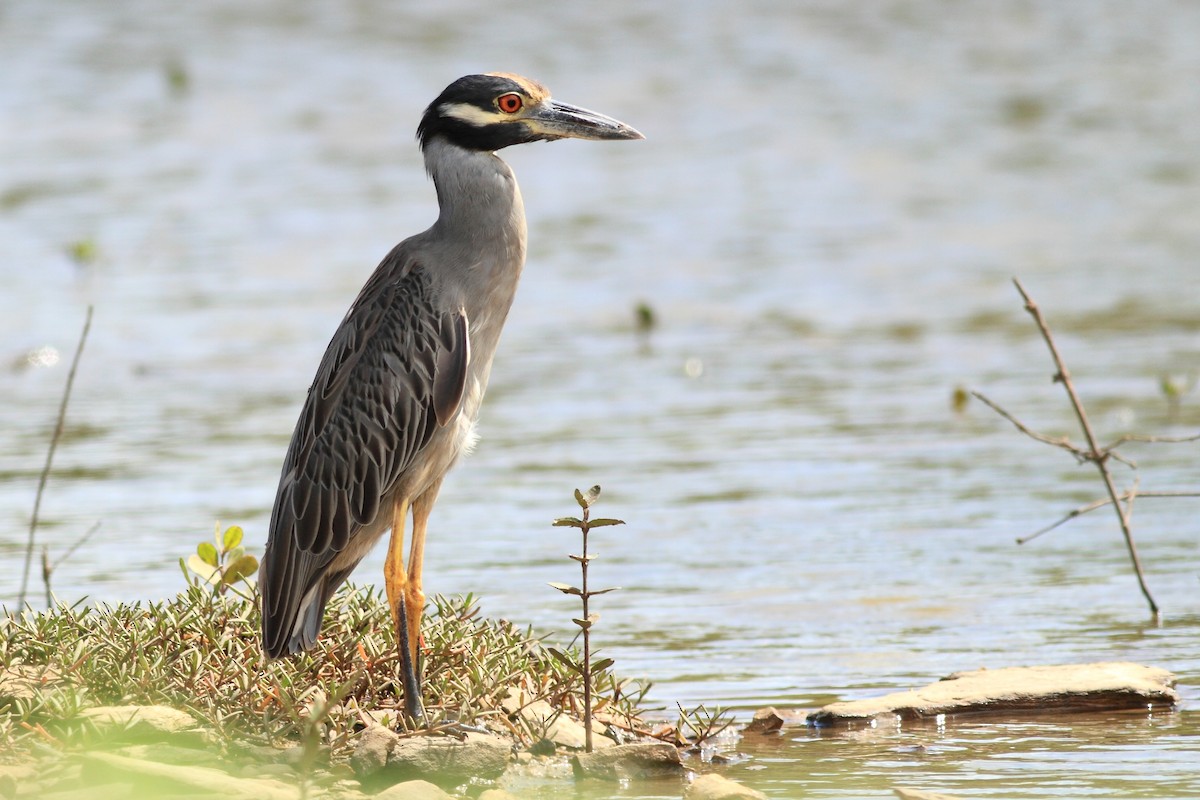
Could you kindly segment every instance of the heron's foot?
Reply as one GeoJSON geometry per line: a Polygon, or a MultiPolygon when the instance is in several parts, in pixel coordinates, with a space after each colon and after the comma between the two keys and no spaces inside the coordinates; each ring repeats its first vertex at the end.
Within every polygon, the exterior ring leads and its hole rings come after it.
{"type": "Polygon", "coordinates": [[[426,713],[419,693],[409,695],[406,687],[406,694],[404,700],[404,712],[407,723],[412,726],[417,728],[424,727],[427,723],[426,713]]]}
{"type": "Polygon", "coordinates": [[[415,641],[409,637],[411,628],[407,621],[412,611],[411,607],[407,606],[403,594],[398,603],[397,617],[400,621],[397,628],[397,641],[400,658],[400,677],[403,690],[405,714],[408,722],[417,727],[423,727],[426,723],[426,716],[422,700],[421,675],[421,655],[415,641]]]}
{"type": "Polygon", "coordinates": [[[461,740],[465,740],[469,733],[491,735],[493,732],[482,726],[462,722],[452,717],[447,717],[435,722],[428,724],[424,733],[431,735],[445,735],[461,740]]]}

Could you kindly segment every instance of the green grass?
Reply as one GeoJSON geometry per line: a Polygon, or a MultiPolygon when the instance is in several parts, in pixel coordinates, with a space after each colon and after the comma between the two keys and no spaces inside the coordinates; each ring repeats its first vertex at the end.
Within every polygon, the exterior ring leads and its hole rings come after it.
{"type": "MultiPolygon", "coordinates": [[[[44,680],[29,692],[0,691],[0,752],[28,755],[48,747],[60,753],[91,746],[92,729],[78,714],[87,707],[118,704],[167,705],[186,711],[214,733],[209,738],[220,752],[244,751],[246,745],[284,747],[301,743],[305,751],[339,760],[349,754],[355,733],[367,724],[369,711],[396,728],[403,715],[395,631],[385,602],[375,590],[345,586],[330,601],[320,639],[311,651],[282,661],[267,661],[258,642],[260,618],[255,590],[218,592],[194,576],[184,592],[169,601],[87,607],[80,603],[0,618],[0,670],[44,671],[44,680]]],[[[501,700],[514,688],[577,719],[582,705],[581,677],[550,654],[539,636],[506,622],[482,619],[473,598],[434,598],[423,628],[425,703],[432,720],[453,719],[507,733],[528,746],[543,734],[501,709],[501,700]]],[[[594,678],[599,710],[620,726],[642,730],[637,707],[649,687],[620,679],[607,668],[594,678]]]]}

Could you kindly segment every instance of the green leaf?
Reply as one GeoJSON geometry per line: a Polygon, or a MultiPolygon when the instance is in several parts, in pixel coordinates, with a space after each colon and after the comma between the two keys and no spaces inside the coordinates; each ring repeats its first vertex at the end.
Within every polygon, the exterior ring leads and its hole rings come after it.
{"type": "Polygon", "coordinates": [[[228,552],[239,546],[243,539],[243,529],[239,526],[234,525],[227,528],[223,535],[223,551],[228,552]]]}
{"type": "Polygon", "coordinates": [[[555,648],[550,647],[546,649],[555,659],[576,673],[582,673],[581,667],[574,662],[567,656],[563,653],[555,648]]]}
{"type": "Polygon", "coordinates": [[[197,547],[197,554],[203,562],[214,568],[219,565],[218,554],[216,548],[212,543],[206,542],[202,542],[197,547]]]}
{"type": "Polygon", "coordinates": [[[210,564],[197,554],[191,554],[187,560],[187,566],[193,572],[209,583],[217,583],[220,579],[220,571],[215,565],[210,564]]]}
{"type": "Polygon", "coordinates": [[[225,560],[226,564],[230,564],[236,561],[240,558],[244,556],[245,552],[243,547],[237,546],[226,551],[225,556],[225,560]]]}
{"type": "Polygon", "coordinates": [[[597,519],[589,520],[589,528],[612,526],[626,524],[623,520],[604,518],[597,519]]]}
{"type": "Polygon", "coordinates": [[[242,555],[236,559],[232,560],[226,568],[222,576],[222,583],[229,586],[239,580],[243,580],[254,574],[258,568],[258,563],[256,558],[251,555],[242,555]]]}
{"type": "Polygon", "coordinates": [[[575,517],[556,518],[552,523],[552,526],[561,527],[571,527],[582,528],[584,524],[583,521],[575,517]]]}
{"type": "Polygon", "coordinates": [[[601,491],[600,485],[595,485],[589,489],[585,494],[576,489],[575,492],[575,499],[582,509],[587,509],[597,501],[601,491]]]}
{"type": "Polygon", "coordinates": [[[616,662],[611,658],[604,658],[596,661],[591,665],[591,671],[594,673],[600,672],[609,668],[616,662]]]}
{"type": "Polygon", "coordinates": [[[609,587],[604,589],[596,590],[592,590],[587,593],[589,597],[605,594],[614,591],[618,590],[622,587],[609,587]]]}
{"type": "Polygon", "coordinates": [[[548,585],[566,594],[580,596],[582,595],[582,590],[564,583],[550,582],[548,585]]]}

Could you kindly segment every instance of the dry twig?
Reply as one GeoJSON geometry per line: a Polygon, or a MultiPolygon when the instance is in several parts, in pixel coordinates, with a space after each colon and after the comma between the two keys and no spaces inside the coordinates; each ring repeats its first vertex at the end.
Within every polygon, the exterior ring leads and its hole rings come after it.
{"type": "Polygon", "coordinates": [[[1071,511],[1064,518],[1018,542],[1028,541],[1084,513],[1111,503],[1115,510],[1140,589],[1155,617],[1159,612],[1159,608],[1147,586],[1131,528],[1132,507],[1135,497],[1166,496],[1195,496],[1190,493],[1138,493],[1136,485],[1126,493],[1119,493],[1108,466],[1109,459],[1119,461],[1135,469],[1135,464],[1115,453],[1115,448],[1126,441],[1172,442],[1198,440],[1200,436],[1173,439],[1158,437],[1124,436],[1105,448],[1099,446],[1086,412],[1048,326],[1039,308],[1018,279],[1013,279],[1014,285],[1024,301],[1025,310],[1031,315],[1049,350],[1056,369],[1053,380],[1063,385],[1086,441],[1086,448],[1071,443],[1067,437],[1049,437],[1032,430],[996,404],[977,392],[972,392],[975,396],[1010,422],[1022,432],[1036,440],[1069,451],[1080,463],[1089,462],[1096,465],[1108,497],[1071,511]]]}
{"type": "MultiPolygon", "coordinates": [[[[1111,498],[1101,498],[1070,511],[1055,522],[1038,530],[1027,536],[1016,539],[1017,544],[1025,544],[1077,517],[1112,503],[1111,498]]],[[[1121,495],[1120,500],[1128,502],[1135,496],[1139,498],[1163,498],[1200,497],[1200,493],[1196,492],[1169,491],[1161,492],[1139,492],[1134,488],[1121,495]]]]}
{"type": "Polygon", "coordinates": [[[56,424],[47,453],[46,461],[39,479],[27,542],[22,581],[17,607],[21,608],[25,605],[30,569],[34,552],[36,531],[41,503],[55,452],[63,431],[67,408],[79,362],[91,325],[93,313],[93,306],[89,305],[81,334],[67,378],[66,385],[59,409],[56,424]]]}
{"type": "Polygon", "coordinates": [[[1067,393],[1081,427],[1088,446],[1087,460],[1095,464],[1100,474],[1109,498],[1115,509],[1140,589],[1154,615],[1159,614],[1159,608],[1148,588],[1129,522],[1128,514],[1122,511],[1118,492],[1107,464],[1113,451],[1100,449],[1083,405],[1076,391],[1069,372],[1057,348],[1049,328],[1042,315],[1040,309],[1026,291],[1018,279],[1014,279],[1014,284],[1025,302],[1025,309],[1034,319],[1049,349],[1057,370],[1053,380],[1061,383],[1067,393]]]}

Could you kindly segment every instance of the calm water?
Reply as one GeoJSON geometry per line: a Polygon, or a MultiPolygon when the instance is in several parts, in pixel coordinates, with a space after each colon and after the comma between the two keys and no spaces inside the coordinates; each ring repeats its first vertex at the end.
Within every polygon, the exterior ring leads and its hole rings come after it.
{"type": "MultiPolygon", "coordinates": [[[[1149,584],[1166,613],[1151,625],[1110,510],[1090,514],[1023,548],[1013,541],[1102,493],[1093,471],[1025,438],[976,402],[957,414],[950,402],[956,386],[980,389],[1043,432],[1078,436],[1046,354],[1009,281],[1017,274],[1044,308],[1104,441],[1128,432],[1187,435],[1200,428],[1200,391],[1170,415],[1159,377],[1196,375],[1200,338],[1200,5],[1178,2],[611,3],[601,6],[460,0],[421,10],[375,0],[343,4],[210,2],[164,9],[154,2],[25,2],[0,5],[0,598],[15,601],[33,493],[86,304],[97,307],[38,534],[54,558],[97,521],[102,527],[53,577],[60,598],[161,598],[182,585],[174,562],[220,523],[238,523],[261,545],[286,440],[322,349],[358,288],[390,245],[432,221],[434,200],[412,138],[420,111],[448,81],[466,72],[502,69],[538,76],[562,99],[615,115],[647,133],[645,143],[554,143],[505,151],[525,190],[532,242],[529,264],[494,371],[480,446],[445,485],[427,553],[427,590],[480,593],[486,613],[562,632],[574,608],[544,583],[572,578],[574,540],[547,522],[573,510],[572,488],[603,484],[604,510],[630,524],[598,533],[595,580],[624,588],[603,598],[597,636],[624,673],[653,679],[658,704],[809,707],[920,684],[961,668],[1111,659],[1137,660],[1176,671],[1186,703],[1177,714],[892,731],[865,738],[798,734],[740,747],[755,756],[731,772],[777,797],[868,797],[905,784],[981,797],[1200,796],[1200,624],[1195,499],[1141,499],[1133,516],[1149,584]],[[651,304],[659,326],[640,339],[632,323],[637,302],[651,304]]],[[[1145,491],[1195,488],[1197,445],[1128,445],[1145,491]]],[[[355,576],[370,583],[382,573],[378,553],[355,576]]]]}

